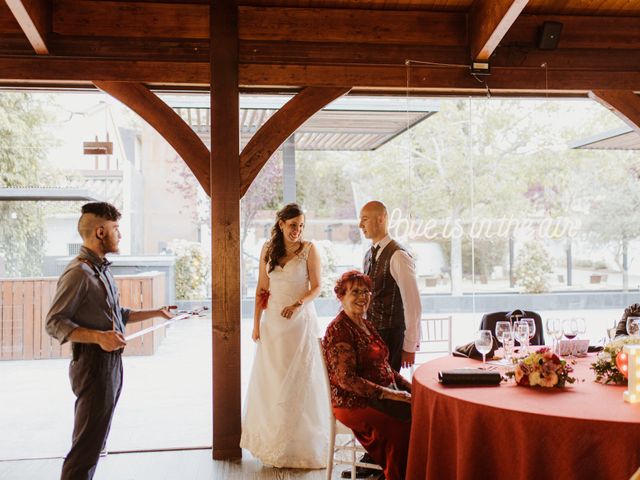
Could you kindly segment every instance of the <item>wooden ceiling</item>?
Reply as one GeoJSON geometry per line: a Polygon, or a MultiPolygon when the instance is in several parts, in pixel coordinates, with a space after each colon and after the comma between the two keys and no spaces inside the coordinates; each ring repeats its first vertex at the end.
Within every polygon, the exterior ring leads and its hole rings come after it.
{"type": "MultiPolygon", "coordinates": [[[[484,94],[488,86],[493,95],[584,95],[591,89],[640,90],[640,1],[612,0],[240,0],[239,5],[239,80],[242,91],[292,92],[306,86],[352,87],[352,93],[399,93],[408,89],[427,94],[484,94]],[[556,50],[538,49],[539,31],[545,21],[561,22],[562,30],[556,50]],[[470,61],[489,59],[491,75],[479,77],[470,75],[470,61]]],[[[156,89],[208,89],[210,70],[208,1],[192,0],[123,1],[89,0],[0,0],[0,85],[86,87],[97,81],[134,81],[156,89]]]]}

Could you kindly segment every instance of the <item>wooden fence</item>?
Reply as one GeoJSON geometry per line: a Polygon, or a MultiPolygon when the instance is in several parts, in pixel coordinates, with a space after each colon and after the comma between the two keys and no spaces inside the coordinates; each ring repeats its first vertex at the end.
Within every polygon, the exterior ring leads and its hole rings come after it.
{"type": "MultiPolygon", "coordinates": [[[[57,277],[46,278],[0,279],[0,360],[20,360],[62,358],[67,358],[71,356],[70,342],[60,345],[58,341],[50,337],[45,330],[46,315],[56,289],[57,277]]],[[[156,273],[131,276],[117,276],[116,280],[120,293],[121,306],[137,309],[155,308],[163,304],[165,293],[164,287],[165,277],[163,273],[156,273]]],[[[153,355],[166,334],[161,328],[155,331],[130,341],[125,349],[125,355],[153,355]]],[[[160,319],[152,319],[126,326],[126,334],[132,333],[164,321],[160,319]]]]}

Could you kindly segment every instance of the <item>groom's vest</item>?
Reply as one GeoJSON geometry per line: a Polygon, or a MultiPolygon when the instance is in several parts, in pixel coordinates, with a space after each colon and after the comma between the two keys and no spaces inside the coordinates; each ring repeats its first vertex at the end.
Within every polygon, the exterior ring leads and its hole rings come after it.
{"type": "Polygon", "coordinates": [[[392,255],[398,250],[407,251],[397,242],[392,239],[379,254],[377,259],[372,267],[371,249],[365,255],[365,273],[371,277],[372,283],[372,296],[369,308],[367,312],[367,318],[379,330],[393,328],[405,328],[403,304],[399,288],[390,271],[390,263],[392,255]]]}

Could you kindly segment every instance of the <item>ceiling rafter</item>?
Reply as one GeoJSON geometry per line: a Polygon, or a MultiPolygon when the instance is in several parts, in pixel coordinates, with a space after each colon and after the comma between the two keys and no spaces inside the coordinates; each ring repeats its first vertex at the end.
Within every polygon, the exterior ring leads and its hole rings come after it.
{"type": "Polygon", "coordinates": [[[630,90],[594,90],[589,92],[589,98],[593,99],[607,108],[611,111],[639,134],[640,134],[640,97],[630,90]]]}
{"type": "Polygon", "coordinates": [[[488,61],[500,42],[525,8],[529,0],[475,0],[469,14],[469,42],[472,61],[488,61]]]}
{"type": "Polygon", "coordinates": [[[45,55],[49,54],[48,40],[50,28],[51,10],[51,4],[46,0],[5,0],[7,5],[11,11],[35,52],[40,55],[45,55]]]}

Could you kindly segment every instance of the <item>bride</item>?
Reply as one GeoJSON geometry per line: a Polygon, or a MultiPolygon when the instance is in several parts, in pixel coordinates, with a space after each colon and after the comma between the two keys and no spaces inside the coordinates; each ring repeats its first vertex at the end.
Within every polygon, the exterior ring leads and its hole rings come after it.
{"type": "Polygon", "coordinates": [[[303,241],[304,215],[298,204],[288,204],[278,212],[270,240],[263,247],[261,253],[252,338],[257,344],[256,354],[247,392],[240,445],[266,464],[276,467],[305,468],[324,468],[326,464],[328,436],[328,404],[325,381],[317,339],[319,335],[316,312],[312,301],[320,292],[321,267],[318,252],[312,243],[303,241]]]}

